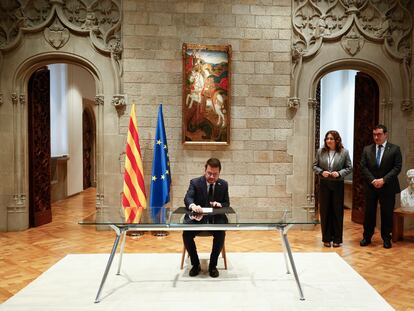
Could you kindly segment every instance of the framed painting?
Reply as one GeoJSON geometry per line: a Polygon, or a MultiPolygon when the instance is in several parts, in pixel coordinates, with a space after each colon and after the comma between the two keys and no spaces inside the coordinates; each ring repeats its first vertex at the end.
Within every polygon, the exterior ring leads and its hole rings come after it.
{"type": "Polygon", "coordinates": [[[182,112],[183,116],[182,133],[182,139],[184,144],[199,144],[230,145],[230,117],[231,45],[204,45],[188,44],[184,43],[182,47],[183,63],[183,95],[182,112]]]}

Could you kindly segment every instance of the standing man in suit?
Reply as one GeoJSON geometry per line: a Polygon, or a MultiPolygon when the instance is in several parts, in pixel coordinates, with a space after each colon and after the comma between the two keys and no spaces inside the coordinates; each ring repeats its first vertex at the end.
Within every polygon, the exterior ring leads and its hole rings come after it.
{"type": "MultiPolygon", "coordinates": [[[[221,170],[221,164],[219,160],[215,158],[210,158],[205,165],[205,171],[203,176],[191,180],[184,201],[186,208],[195,214],[186,214],[184,221],[191,224],[208,223],[214,223],[223,224],[228,222],[226,215],[222,214],[218,215],[203,215],[202,207],[211,207],[215,208],[228,207],[230,204],[228,190],[228,183],[224,180],[219,178],[221,170]]],[[[183,241],[191,260],[192,268],[189,273],[191,277],[198,275],[201,270],[200,263],[194,239],[194,237],[202,231],[183,231],[183,241]]],[[[209,275],[214,278],[218,277],[219,273],[216,267],[219,255],[224,245],[225,231],[210,231],[214,238],[209,265],[209,275]]]]}
{"type": "Polygon", "coordinates": [[[387,141],[388,137],[387,128],[383,125],[377,125],[373,130],[373,135],[374,143],[364,148],[361,161],[361,166],[362,174],[366,182],[365,198],[366,200],[363,238],[360,242],[360,246],[366,246],[370,244],[373,235],[376,222],[376,213],[378,200],[380,204],[381,218],[381,235],[383,242],[383,247],[388,249],[392,247],[391,240],[391,236],[393,221],[393,213],[395,202],[395,195],[400,192],[400,187],[398,177],[402,167],[402,156],[399,146],[392,144],[387,141]]]}

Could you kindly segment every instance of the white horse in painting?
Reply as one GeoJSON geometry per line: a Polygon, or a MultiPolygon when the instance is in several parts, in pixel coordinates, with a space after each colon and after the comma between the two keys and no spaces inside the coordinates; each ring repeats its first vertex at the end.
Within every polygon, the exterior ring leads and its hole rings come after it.
{"type": "Polygon", "coordinates": [[[186,101],[186,105],[187,105],[189,109],[191,109],[194,101],[195,102],[200,103],[201,101],[201,93],[203,89],[204,85],[204,79],[201,73],[197,71],[193,70],[190,75],[189,80],[192,84],[192,87],[191,91],[187,96],[186,101]]]}
{"type": "Polygon", "coordinates": [[[224,100],[222,95],[217,91],[213,90],[211,96],[206,96],[202,95],[203,90],[208,91],[205,87],[206,80],[204,76],[200,72],[193,70],[190,75],[189,80],[192,84],[192,88],[191,92],[187,96],[186,100],[186,104],[190,110],[194,102],[200,104],[202,101],[202,97],[206,97],[206,108],[213,110],[217,114],[218,118],[217,125],[221,124],[221,128],[226,126],[225,117],[223,112],[224,106],[224,100]]]}
{"type": "Polygon", "coordinates": [[[222,96],[219,92],[216,91],[211,98],[207,98],[206,103],[206,107],[212,109],[218,115],[218,119],[217,124],[219,126],[222,122],[221,127],[225,127],[226,124],[224,115],[223,111],[224,105],[224,100],[222,96]]]}

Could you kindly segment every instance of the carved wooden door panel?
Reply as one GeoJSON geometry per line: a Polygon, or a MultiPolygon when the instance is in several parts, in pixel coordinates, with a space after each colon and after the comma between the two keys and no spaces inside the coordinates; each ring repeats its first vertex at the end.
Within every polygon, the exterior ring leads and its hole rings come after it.
{"type": "MultiPolygon", "coordinates": [[[[321,88],[321,84],[319,80],[316,91],[316,101],[317,103],[315,109],[315,153],[316,155],[316,151],[320,148],[320,112],[321,88]]],[[[315,218],[319,220],[319,178],[315,178],[314,185],[314,192],[315,212],[315,218]]]]}
{"type": "Polygon", "coordinates": [[[32,75],[29,81],[28,92],[28,122],[29,162],[29,220],[31,228],[48,223],[52,221],[51,204],[51,168],[50,164],[51,160],[50,133],[50,81],[49,70],[46,68],[41,68],[32,75]]]}
{"type": "Polygon", "coordinates": [[[360,160],[362,155],[363,147],[372,143],[372,128],[378,123],[379,117],[379,91],[378,86],[375,80],[367,74],[360,72],[358,72],[355,79],[355,100],[354,123],[354,143],[353,166],[352,210],[351,217],[352,221],[362,224],[363,222],[365,209],[364,182],[361,172],[360,160]]]}
{"type": "Polygon", "coordinates": [[[90,113],[85,109],[83,112],[83,189],[86,189],[92,186],[92,159],[93,137],[93,124],[90,113]]]}

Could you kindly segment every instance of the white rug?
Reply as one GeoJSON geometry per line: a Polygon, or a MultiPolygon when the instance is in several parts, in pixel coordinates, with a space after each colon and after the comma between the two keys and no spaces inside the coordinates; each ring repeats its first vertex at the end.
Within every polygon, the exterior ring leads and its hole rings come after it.
{"type": "Polygon", "coordinates": [[[198,276],[193,278],[188,276],[188,262],[183,271],[179,269],[180,254],[124,254],[121,276],[115,276],[118,262],[116,256],[102,294],[102,301],[96,305],[94,301],[108,257],[108,254],[90,254],[68,255],[14,296],[0,306],[0,310],[54,310],[137,310],[148,311],[152,310],[197,311],[212,310],[216,311],[273,310],[394,310],[358,273],[356,273],[337,253],[293,253],[306,301],[300,301],[297,287],[293,274],[286,274],[283,253],[227,253],[229,268],[225,271],[221,260],[219,264],[220,278],[211,279],[206,271],[208,254],[200,254],[203,272],[198,276]]]}

